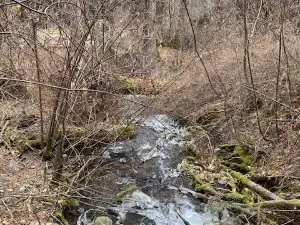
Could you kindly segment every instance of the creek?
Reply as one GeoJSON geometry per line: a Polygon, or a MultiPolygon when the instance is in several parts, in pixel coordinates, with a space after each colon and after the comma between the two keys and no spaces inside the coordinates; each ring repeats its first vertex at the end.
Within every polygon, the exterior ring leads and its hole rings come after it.
{"type": "MultiPolygon", "coordinates": [[[[186,127],[179,122],[166,115],[153,115],[140,120],[136,124],[136,135],[134,139],[114,143],[103,153],[103,157],[109,159],[117,157],[118,164],[126,164],[130,163],[134,172],[130,173],[121,173],[111,181],[116,183],[121,187],[136,186],[137,188],[127,193],[124,199],[117,205],[109,207],[109,211],[113,212],[116,217],[115,224],[132,225],[200,225],[227,224],[233,224],[227,210],[211,210],[208,205],[195,198],[195,194],[192,190],[189,178],[180,172],[184,162],[184,155],[180,152],[180,148],[185,142],[184,138],[189,134],[186,127]]],[[[92,219],[89,216],[89,211],[84,211],[78,219],[77,225],[93,225],[92,219]]]]}

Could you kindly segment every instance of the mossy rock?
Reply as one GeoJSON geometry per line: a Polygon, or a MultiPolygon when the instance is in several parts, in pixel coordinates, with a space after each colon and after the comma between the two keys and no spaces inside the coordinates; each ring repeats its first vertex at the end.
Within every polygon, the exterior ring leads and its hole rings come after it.
{"type": "Polygon", "coordinates": [[[249,166],[253,166],[255,162],[255,159],[251,154],[247,148],[240,145],[237,145],[235,148],[233,153],[237,155],[242,159],[243,163],[244,163],[249,166]]]}
{"type": "Polygon", "coordinates": [[[253,155],[252,155],[247,147],[239,145],[235,145],[225,144],[220,146],[219,145],[219,149],[217,152],[217,156],[222,159],[222,164],[230,168],[230,169],[245,173],[248,173],[254,165],[255,163],[255,159],[253,155]]]}
{"type": "Polygon", "coordinates": [[[116,197],[117,201],[121,202],[125,200],[127,196],[134,192],[135,191],[139,190],[139,188],[135,185],[131,185],[133,186],[130,186],[118,193],[117,193],[116,197]]]}
{"type": "Polygon", "coordinates": [[[222,164],[233,170],[234,170],[247,173],[251,171],[251,167],[247,165],[244,163],[233,163],[225,161],[222,161],[222,164]]]}

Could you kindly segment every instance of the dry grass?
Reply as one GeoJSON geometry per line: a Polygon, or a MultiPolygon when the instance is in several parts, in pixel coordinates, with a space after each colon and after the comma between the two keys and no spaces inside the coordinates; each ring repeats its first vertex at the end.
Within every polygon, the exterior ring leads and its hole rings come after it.
{"type": "MultiPolygon", "coordinates": [[[[211,50],[206,54],[202,55],[217,91],[227,97],[225,102],[216,96],[210,86],[199,61],[195,60],[191,66],[179,77],[173,72],[166,73],[161,77],[165,84],[172,83],[165,93],[159,96],[156,104],[157,108],[161,107],[171,113],[187,119],[194,123],[203,125],[211,138],[213,146],[216,147],[220,144],[241,142],[252,147],[257,155],[263,154],[258,170],[270,175],[275,174],[287,178],[283,181],[289,183],[289,177],[293,176],[298,177],[297,172],[299,168],[298,156],[299,138],[297,120],[291,120],[291,115],[295,115],[294,111],[282,105],[279,108],[280,139],[276,140],[274,111],[275,87],[278,57],[278,39],[275,30],[262,35],[255,35],[250,41],[250,55],[255,84],[261,104],[259,114],[263,130],[267,136],[274,141],[270,142],[265,141],[258,130],[254,106],[249,108],[247,93],[244,81],[242,65],[243,51],[242,42],[238,34],[229,41],[226,37],[217,39],[217,43],[206,46],[211,50]],[[217,76],[221,78],[220,82],[217,76]]],[[[286,76],[287,72],[285,58],[282,63],[282,71],[280,79],[280,95],[279,102],[287,105],[293,108],[298,101],[299,91],[298,84],[300,80],[298,74],[299,63],[289,57],[289,68],[292,87],[292,98],[294,105],[290,103],[286,76]]],[[[286,45],[289,52],[296,60],[300,50],[295,43],[300,43],[299,37],[295,35],[287,23],[285,30],[286,45]]],[[[194,54],[190,52],[188,59],[194,54]]]]}

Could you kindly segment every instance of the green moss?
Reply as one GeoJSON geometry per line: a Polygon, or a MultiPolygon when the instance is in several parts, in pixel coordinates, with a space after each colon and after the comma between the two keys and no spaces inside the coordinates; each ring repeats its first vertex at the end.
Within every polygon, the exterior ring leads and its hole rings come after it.
{"type": "Polygon", "coordinates": [[[254,157],[253,157],[245,147],[239,145],[238,144],[235,148],[233,153],[239,156],[243,162],[245,164],[250,166],[254,166],[253,165],[255,161],[254,157]]]}
{"type": "Polygon", "coordinates": [[[296,135],[291,138],[292,143],[296,143],[298,141],[298,137],[296,135]]]}
{"type": "Polygon", "coordinates": [[[117,127],[116,133],[118,137],[119,140],[123,140],[131,138],[135,136],[136,128],[135,124],[129,124],[127,125],[122,125],[117,127]]]}
{"type": "Polygon", "coordinates": [[[204,174],[200,173],[201,174],[198,174],[194,176],[194,180],[193,183],[195,187],[195,191],[199,192],[203,192],[214,193],[212,194],[216,193],[215,189],[208,183],[204,181],[204,174]]]}
{"type": "Polygon", "coordinates": [[[201,183],[197,183],[195,186],[195,191],[198,192],[205,192],[212,193],[216,193],[215,189],[208,183],[206,183],[202,182],[204,183],[199,184],[201,183]]]}
{"type": "Polygon", "coordinates": [[[243,188],[242,193],[249,201],[249,203],[254,203],[254,196],[252,191],[248,188],[243,188]]]}
{"type": "Polygon", "coordinates": [[[240,145],[233,145],[225,144],[220,146],[221,151],[218,151],[218,157],[222,159],[222,165],[224,165],[230,168],[230,169],[246,173],[250,172],[255,163],[255,158],[250,154],[248,149],[247,148],[240,145]]]}
{"type": "Polygon", "coordinates": [[[248,198],[245,196],[237,192],[230,192],[232,193],[227,193],[226,196],[226,198],[228,198],[234,201],[242,203],[248,203],[248,198]]]}
{"type": "Polygon", "coordinates": [[[249,180],[243,175],[240,173],[235,171],[231,171],[230,173],[232,177],[236,179],[242,183],[243,185],[248,186],[248,184],[249,180]]]}
{"type": "Polygon", "coordinates": [[[231,169],[243,172],[250,172],[251,168],[251,167],[247,165],[243,162],[244,163],[232,163],[224,161],[222,161],[222,164],[230,168],[231,169]]]}
{"type": "Polygon", "coordinates": [[[226,197],[227,198],[234,201],[242,203],[250,204],[254,202],[252,195],[252,193],[249,189],[245,188],[246,189],[243,189],[242,193],[237,193],[239,192],[234,191],[230,193],[228,193],[225,195],[226,197]]]}
{"type": "Polygon", "coordinates": [[[55,215],[57,218],[58,219],[59,219],[61,223],[65,225],[69,225],[68,221],[66,219],[61,211],[57,211],[55,214],[55,215]]]}
{"type": "Polygon", "coordinates": [[[65,207],[69,207],[71,208],[75,207],[75,208],[80,206],[80,204],[79,200],[70,198],[64,198],[58,201],[58,202],[61,206],[65,207]]]}
{"type": "Polygon", "coordinates": [[[277,222],[272,220],[268,220],[268,225],[278,225],[278,223],[277,222]]]}
{"type": "Polygon", "coordinates": [[[26,146],[29,146],[33,148],[41,149],[41,141],[39,140],[26,140],[24,141],[26,146]]]}
{"type": "Polygon", "coordinates": [[[136,86],[134,79],[128,77],[124,77],[123,80],[124,85],[126,89],[134,89],[136,86]]]}
{"type": "Polygon", "coordinates": [[[127,196],[128,195],[134,192],[135,191],[139,190],[139,188],[135,185],[133,185],[126,188],[126,189],[118,193],[116,196],[117,201],[123,201],[127,196]]]}
{"type": "Polygon", "coordinates": [[[194,163],[196,160],[197,159],[193,156],[188,156],[187,158],[186,156],[186,161],[192,163],[194,163]]]}

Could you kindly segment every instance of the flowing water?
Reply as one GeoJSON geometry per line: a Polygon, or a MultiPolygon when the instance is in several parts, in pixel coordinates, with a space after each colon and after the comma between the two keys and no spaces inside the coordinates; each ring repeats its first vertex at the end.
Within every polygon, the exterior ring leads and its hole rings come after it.
{"type": "MultiPolygon", "coordinates": [[[[103,153],[103,157],[108,159],[114,156],[118,155],[119,164],[133,163],[134,173],[124,176],[117,177],[114,182],[121,186],[127,187],[131,185],[136,185],[140,189],[127,194],[127,198],[117,206],[110,207],[110,211],[117,215],[117,220],[114,224],[133,225],[201,225],[220,224],[217,222],[222,222],[222,224],[234,224],[226,210],[219,212],[212,212],[212,210],[207,210],[207,205],[194,197],[194,193],[191,189],[189,178],[180,172],[183,164],[183,156],[180,152],[180,148],[184,143],[184,137],[189,134],[185,127],[178,122],[165,115],[156,115],[145,118],[144,121],[137,123],[136,137],[134,139],[122,142],[117,142],[103,153]]],[[[93,224],[89,218],[87,210],[78,219],[77,225],[89,225],[93,224]]]]}

